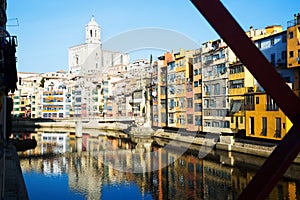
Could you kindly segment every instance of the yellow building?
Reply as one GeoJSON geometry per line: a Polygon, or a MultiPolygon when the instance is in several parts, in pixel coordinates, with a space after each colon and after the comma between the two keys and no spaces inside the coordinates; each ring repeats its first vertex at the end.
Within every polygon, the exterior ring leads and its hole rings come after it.
{"type": "Polygon", "coordinates": [[[185,51],[181,48],[180,51],[174,54],[175,60],[175,96],[175,111],[176,127],[179,128],[186,128],[186,120],[187,122],[186,115],[186,107],[185,103],[186,97],[186,90],[185,83],[187,76],[187,74],[186,74],[188,70],[186,69],[188,64],[186,60],[185,51]]]}
{"type": "Polygon", "coordinates": [[[187,91],[188,86],[191,86],[192,82],[193,72],[193,66],[190,60],[195,52],[194,50],[186,51],[184,49],[180,49],[180,51],[174,54],[175,62],[175,85],[174,83],[175,89],[175,111],[176,127],[186,129],[193,130],[193,121],[194,116],[193,107],[189,105],[193,98],[193,92],[190,87],[189,91],[187,91]],[[189,104],[187,103],[189,99],[189,104]]]}
{"type": "Polygon", "coordinates": [[[231,118],[230,127],[234,133],[245,132],[245,122],[244,101],[244,94],[247,92],[253,91],[255,87],[254,86],[254,78],[253,76],[248,70],[241,62],[237,61],[238,62],[231,63],[229,66],[229,94],[230,110],[230,114],[231,118]]]}
{"type": "Polygon", "coordinates": [[[299,96],[300,92],[300,82],[299,84],[300,76],[300,68],[299,70],[300,64],[300,17],[300,13],[294,15],[294,19],[289,21],[288,20],[287,35],[287,67],[290,68],[294,68],[294,81],[295,79],[294,89],[295,93],[299,96]]]}
{"type": "Polygon", "coordinates": [[[197,50],[193,56],[193,91],[194,95],[193,99],[194,117],[194,130],[200,132],[202,132],[202,64],[201,53],[201,49],[197,50]]]}
{"type": "Polygon", "coordinates": [[[245,104],[246,130],[246,136],[251,137],[279,140],[281,140],[291,127],[292,125],[290,121],[269,95],[263,92],[250,92],[245,94],[245,104]]]}

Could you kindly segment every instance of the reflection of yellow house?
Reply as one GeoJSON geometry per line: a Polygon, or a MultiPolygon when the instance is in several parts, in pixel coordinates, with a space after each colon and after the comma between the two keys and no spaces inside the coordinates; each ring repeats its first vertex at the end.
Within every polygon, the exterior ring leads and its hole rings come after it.
{"type": "Polygon", "coordinates": [[[230,127],[231,128],[233,132],[237,133],[242,131],[243,133],[245,130],[245,123],[244,100],[244,94],[250,90],[250,91],[254,89],[254,77],[241,62],[236,62],[229,65],[229,71],[230,69],[229,78],[229,92],[230,98],[229,96],[230,106],[230,114],[231,118],[230,127]]]}
{"type": "Polygon", "coordinates": [[[264,138],[268,139],[281,140],[292,126],[292,124],[286,116],[280,109],[271,97],[265,93],[255,92],[257,93],[249,93],[245,94],[245,98],[246,130],[246,136],[251,137],[264,138]]]}

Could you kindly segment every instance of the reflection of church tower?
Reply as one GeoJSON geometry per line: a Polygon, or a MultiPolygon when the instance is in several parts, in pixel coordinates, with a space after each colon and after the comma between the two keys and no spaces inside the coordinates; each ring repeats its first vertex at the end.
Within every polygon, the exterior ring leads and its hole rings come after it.
{"type": "Polygon", "coordinates": [[[93,16],[91,20],[86,26],[86,43],[101,44],[101,29],[97,22],[95,21],[94,16],[93,16]]]}

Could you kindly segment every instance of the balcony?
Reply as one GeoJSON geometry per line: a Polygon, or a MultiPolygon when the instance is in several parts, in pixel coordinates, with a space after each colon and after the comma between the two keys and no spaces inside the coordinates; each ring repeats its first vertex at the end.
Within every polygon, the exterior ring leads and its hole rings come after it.
{"type": "Polygon", "coordinates": [[[266,106],[266,110],[269,111],[278,111],[279,110],[279,106],[278,108],[277,104],[267,104],[266,106]]]}
{"type": "Polygon", "coordinates": [[[281,138],[281,130],[275,130],[275,132],[274,137],[277,138],[281,138]]]}
{"type": "Polygon", "coordinates": [[[288,21],[287,24],[287,28],[289,28],[300,24],[300,15],[298,14],[299,15],[295,15],[293,20],[288,21]]]}
{"type": "Polygon", "coordinates": [[[260,135],[263,136],[267,136],[267,129],[262,129],[262,131],[260,135]]]}
{"type": "Polygon", "coordinates": [[[245,110],[255,110],[255,105],[253,104],[245,104],[245,110]]]}

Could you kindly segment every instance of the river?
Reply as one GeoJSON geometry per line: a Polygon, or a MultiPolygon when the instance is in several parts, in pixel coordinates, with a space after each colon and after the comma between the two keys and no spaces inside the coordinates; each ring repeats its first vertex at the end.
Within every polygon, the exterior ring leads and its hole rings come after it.
{"type": "MultiPolygon", "coordinates": [[[[30,200],[49,199],[124,199],[221,199],[236,199],[249,182],[265,159],[248,155],[215,150],[211,150],[209,154],[202,159],[198,157],[200,146],[192,146],[183,155],[174,147],[166,150],[162,145],[167,142],[160,139],[150,139],[132,140],[128,138],[120,138],[118,134],[107,136],[105,132],[96,137],[85,133],[82,138],[76,138],[72,135],[64,133],[53,133],[41,132],[37,133],[24,133],[29,137],[35,137],[39,145],[33,150],[20,153],[20,162],[30,200]],[[144,155],[149,152],[151,156],[144,155]]],[[[300,199],[300,166],[293,164],[271,193],[269,199],[300,199]]],[[[18,137],[24,137],[23,133],[18,133],[18,137]]]]}

